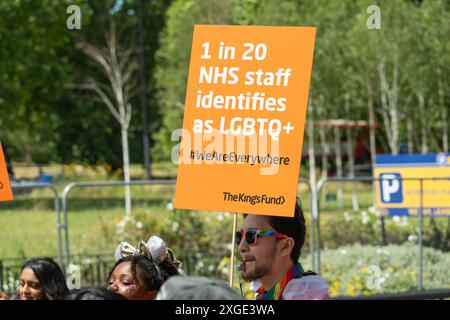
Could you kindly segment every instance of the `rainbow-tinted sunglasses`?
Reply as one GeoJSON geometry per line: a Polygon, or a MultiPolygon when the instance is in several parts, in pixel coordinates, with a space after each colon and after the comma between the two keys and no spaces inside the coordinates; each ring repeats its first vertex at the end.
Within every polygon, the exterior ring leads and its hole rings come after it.
{"type": "Polygon", "coordinates": [[[239,246],[243,238],[244,238],[246,243],[249,245],[256,245],[258,237],[263,236],[273,236],[277,239],[285,238],[289,237],[283,234],[272,231],[270,231],[262,229],[250,228],[245,231],[241,230],[236,232],[236,246],[239,246]]]}

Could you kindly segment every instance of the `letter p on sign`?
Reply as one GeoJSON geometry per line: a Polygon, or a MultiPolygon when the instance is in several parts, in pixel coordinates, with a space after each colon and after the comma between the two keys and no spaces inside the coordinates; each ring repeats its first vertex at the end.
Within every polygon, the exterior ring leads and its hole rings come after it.
{"type": "Polygon", "coordinates": [[[381,201],[384,203],[403,203],[403,197],[401,177],[400,173],[390,173],[388,174],[381,174],[380,179],[381,201]]]}

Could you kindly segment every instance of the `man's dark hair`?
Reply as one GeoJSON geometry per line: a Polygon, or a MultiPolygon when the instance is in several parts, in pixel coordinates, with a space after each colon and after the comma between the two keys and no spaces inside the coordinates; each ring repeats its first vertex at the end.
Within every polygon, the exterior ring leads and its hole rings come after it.
{"type": "Polygon", "coordinates": [[[75,290],[68,295],[65,300],[126,300],[126,298],[119,294],[105,289],[106,288],[87,288],[75,290]]]}
{"type": "MultiPolygon", "coordinates": [[[[306,233],[306,225],[304,216],[300,201],[297,199],[295,206],[294,217],[267,216],[269,223],[276,232],[284,234],[294,239],[295,243],[291,253],[291,258],[294,264],[298,262],[301,253],[301,249],[305,241],[306,233]]],[[[247,216],[245,213],[244,218],[247,216]]]]}
{"type": "Polygon", "coordinates": [[[29,268],[32,270],[39,281],[43,288],[44,294],[44,298],[47,300],[60,300],[64,299],[69,292],[63,272],[57,263],[52,259],[48,257],[40,257],[36,258],[33,258],[24,263],[21,269],[21,273],[25,268],[29,268]]]}

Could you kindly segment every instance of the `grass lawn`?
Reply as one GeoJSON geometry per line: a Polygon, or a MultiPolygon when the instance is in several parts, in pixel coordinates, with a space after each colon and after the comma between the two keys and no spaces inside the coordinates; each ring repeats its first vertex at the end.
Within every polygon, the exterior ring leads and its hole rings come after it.
{"type": "MultiPolygon", "coordinates": [[[[8,257],[48,255],[55,256],[57,251],[56,217],[53,208],[54,204],[52,192],[42,189],[36,189],[29,193],[15,196],[15,201],[0,203],[0,259],[8,257]]],[[[101,235],[101,228],[112,221],[118,222],[123,216],[124,210],[123,187],[111,187],[103,188],[89,187],[91,188],[74,189],[69,193],[68,202],[69,236],[71,253],[87,252],[92,253],[111,252],[115,248],[117,241],[103,239],[101,235]]],[[[110,181],[119,180],[118,172],[111,172],[107,165],[87,166],[73,164],[71,165],[51,165],[42,167],[41,171],[54,175],[54,184],[60,193],[68,183],[76,181],[110,181]]],[[[167,205],[174,197],[175,185],[169,186],[132,186],[133,211],[155,216],[159,220],[164,221],[168,213],[167,205]]],[[[340,208],[335,200],[336,184],[330,184],[323,191],[321,205],[321,221],[323,222],[335,215],[351,209],[351,201],[350,184],[344,184],[344,208],[340,208]],[[326,197],[333,200],[325,201],[326,197]]],[[[220,217],[216,220],[216,215],[204,212],[199,214],[204,215],[211,232],[219,232],[225,228],[230,229],[229,233],[231,238],[232,216],[220,217]]],[[[157,178],[176,178],[176,166],[169,162],[154,165],[152,169],[153,175],[157,178]]],[[[358,183],[356,186],[361,208],[366,208],[372,205],[371,185],[358,183]]],[[[310,208],[308,188],[302,182],[297,190],[308,222],[310,208]]],[[[29,179],[37,176],[39,171],[38,167],[23,167],[15,165],[16,178],[29,179]]],[[[144,171],[140,165],[132,165],[131,172],[133,179],[144,179],[144,171]]]]}
{"type": "MultiPolygon", "coordinates": [[[[54,209],[54,203],[51,193],[45,190],[35,190],[30,194],[17,196],[13,202],[0,203],[0,258],[21,256],[56,255],[57,247],[56,215],[54,209]]],[[[111,250],[111,245],[101,241],[91,240],[105,222],[113,220],[120,220],[124,212],[123,188],[117,187],[100,189],[96,188],[74,189],[68,196],[68,216],[71,253],[78,252],[78,248],[82,247],[91,253],[99,253],[108,249],[111,250]],[[87,245],[86,241],[92,242],[87,245]]],[[[132,187],[133,203],[133,211],[144,211],[154,214],[162,215],[172,197],[174,186],[162,186],[160,187],[132,187]]],[[[63,223],[63,215],[61,210],[61,218],[63,223]]]]}
{"type": "MultiPolygon", "coordinates": [[[[30,194],[17,196],[13,202],[0,204],[0,258],[10,257],[48,255],[55,256],[57,251],[56,217],[53,208],[52,194],[44,190],[35,190],[30,194]]],[[[68,202],[69,236],[71,253],[87,252],[92,253],[111,252],[118,243],[108,243],[99,236],[102,226],[111,221],[119,221],[123,215],[123,189],[119,187],[103,188],[93,188],[75,189],[70,193],[68,202]]],[[[144,212],[164,221],[164,215],[168,214],[167,205],[172,199],[174,192],[174,186],[140,186],[132,187],[133,203],[133,211],[144,212]]],[[[323,222],[333,215],[343,211],[333,202],[322,205],[323,210],[321,217],[323,222]]],[[[305,216],[309,221],[309,197],[304,186],[300,185],[299,192],[305,212],[305,216]]],[[[363,207],[367,207],[371,200],[371,193],[366,191],[358,193],[363,207]]],[[[230,240],[231,236],[232,217],[229,217],[219,222],[230,230],[230,240]]],[[[350,209],[350,198],[346,193],[345,202],[346,210],[350,209]]],[[[199,213],[207,217],[215,216],[208,213],[199,213]]],[[[208,219],[208,225],[214,220],[217,224],[217,219],[208,219]]],[[[57,189],[62,190],[63,186],[57,189]]]]}

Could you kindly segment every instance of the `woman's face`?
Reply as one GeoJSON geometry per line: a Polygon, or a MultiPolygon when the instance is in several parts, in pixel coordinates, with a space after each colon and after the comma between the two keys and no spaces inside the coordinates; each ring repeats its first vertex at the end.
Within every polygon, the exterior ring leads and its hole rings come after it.
{"type": "Polygon", "coordinates": [[[136,277],[138,278],[134,281],[131,268],[131,261],[125,261],[116,266],[108,280],[108,290],[115,292],[120,294],[129,300],[143,300],[154,299],[156,295],[156,291],[146,291],[145,288],[144,283],[138,271],[136,277]]]}
{"type": "Polygon", "coordinates": [[[43,287],[40,282],[31,268],[27,267],[22,270],[20,277],[19,292],[19,299],[24,300],[45,300],[45,295],[43,287]]]}

